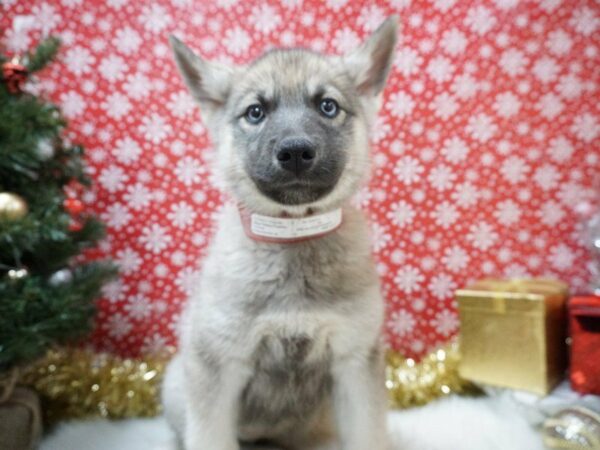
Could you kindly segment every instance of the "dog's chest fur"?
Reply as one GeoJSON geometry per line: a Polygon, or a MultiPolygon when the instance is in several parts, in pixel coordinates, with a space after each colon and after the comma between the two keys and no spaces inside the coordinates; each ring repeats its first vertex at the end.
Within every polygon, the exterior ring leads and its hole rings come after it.
{"type": "Polygon", "coordinates": [[[361,308],[353,304],[362,293],[378,283],[373,271],[367,239],[356,242],[356,236],[365,236],[364,222],[358,212],[349,212],[344,224],[339,231],[324,238],[299,244],[267,245],[248,240],[239,226],[239,221],[234,212],[223,216],[213,247],[204,267],[203,283],[209,291],[221,293],[202,307],[204,314],[198,320],[211,320],[206,314],[223,318],[228,324],[219,323],[211,332],[219,335],[215,342],[235,342],[234,347],[241,353],[234,357],[244,359],[253,373],[243,392],[240,422],[251,437],[253,429],[295,423],[314,414],[328,397],[331,389],[332,339],[338,329],[352,325],[343,323],[347,313],[361,308]]]}
{"type": "Polygon", "coordinates": [[[319,344],[312,338],[306,335],[284,336],[268,336],[263,337],[254,355],[255,364],[252,376],[242,395],[240,419],[242,430],[250,433],[254,429],[266,427],[285,428],[287,424],[298,424],[310,419],[318,410],[324,399],[329,398],[332,383],[330,374],[331,354],[327,349],[315,349],[319,344]]]}

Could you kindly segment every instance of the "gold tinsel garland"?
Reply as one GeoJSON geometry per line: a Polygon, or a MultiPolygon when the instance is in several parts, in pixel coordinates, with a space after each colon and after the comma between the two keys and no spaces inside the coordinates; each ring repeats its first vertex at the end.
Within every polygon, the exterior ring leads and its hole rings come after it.
{"type": "Polygon", "coordinates": [[[390,403],[393,408],[406,408],[424,405],[438,398],[454,394],[478,395],[482,392],[474,385],[468,381],[461,378],[458,372],[460,357],[458,343],[454,342],[431,352],[418,362],[411,358],[405,358],[393,351],[388,352],[386,359],[386,385],[390,399],[390,403]]]}
{"type": "MultiPolygon", "coordinates": [[[[46,420],[52,422],[60,419],[99,416],[111,418],[142,417],[154,416],[161,411],[159,392],[164,370],[172,352],[138,359],[123,358],[113,355],[82,349],[51,350],[44,358],[27,368],[20,382],[33,388],[40,394],[43,403],[46,420]]],[[[412,359],[403,357],[397,353],[390,351],[387,356],[386,383],[392,408],[405,408],[425,404],[437,398],[451,394],[473,393],[477,391],[472,384],[460,378],[458,374],[459,352],[455,343],[436,350],[428,355],[419,363],[412,359]]]]}
{"type": "Polygon", "coordinates": [[[61,349],[49,351],[46,356],[26,369],[20,383],[29,386],[37,391],[41,398],[46,421],[51,422],[63,419],[96,416],[112,418],[141,417],[156,416],[160,411],[160,401],[159,397],[160,383],[167,363],[171,355],[170,351],[141,359],[122,358],[118,356],[84,349],[61,349]]]}

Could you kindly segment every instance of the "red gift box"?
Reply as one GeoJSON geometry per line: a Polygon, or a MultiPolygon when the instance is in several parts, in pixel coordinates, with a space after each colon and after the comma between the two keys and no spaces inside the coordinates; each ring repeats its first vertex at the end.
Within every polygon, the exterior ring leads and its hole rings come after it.
{"type": "Polygon", "coordinates": [[[572,388],[578,392],[585,393],[600,394],[600,296],[584,296],[580,297],[573,297],[569,302],[570,327],[571,331],[571,367],[570,376],[572,388]]]}

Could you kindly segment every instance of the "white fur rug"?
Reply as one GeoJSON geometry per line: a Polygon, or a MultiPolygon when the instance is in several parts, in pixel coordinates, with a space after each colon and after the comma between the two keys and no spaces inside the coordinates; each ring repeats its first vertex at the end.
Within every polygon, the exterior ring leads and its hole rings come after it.
{"type": "MultiPolygon", "coordinates": [[[[529,424],[525,416],[516,405],[499,398],[470,398],[452,397],[423,407],[389,414],[389,423],[395,450],[544,450],[540,436],[529,424]]],[[[112,422],[102,420],[73,422],[61,425],[43,442],[40,450],[170,450],[172,436],[163,418],[112,422]]]]}

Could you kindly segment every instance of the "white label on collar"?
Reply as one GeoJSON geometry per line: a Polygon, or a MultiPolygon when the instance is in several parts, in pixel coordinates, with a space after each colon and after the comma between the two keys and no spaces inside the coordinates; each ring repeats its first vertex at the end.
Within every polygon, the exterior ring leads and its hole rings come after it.
{"type": "Polygon", "coordinates": [[[278,238],[289,239],[307,237],[326,233],[337,228],[342,223],[342,211],[341,208],[333,211],[317,215],[301,218],[278,218],[251,213],[251,231],[256,235],[269,238],[278,238]]]}

